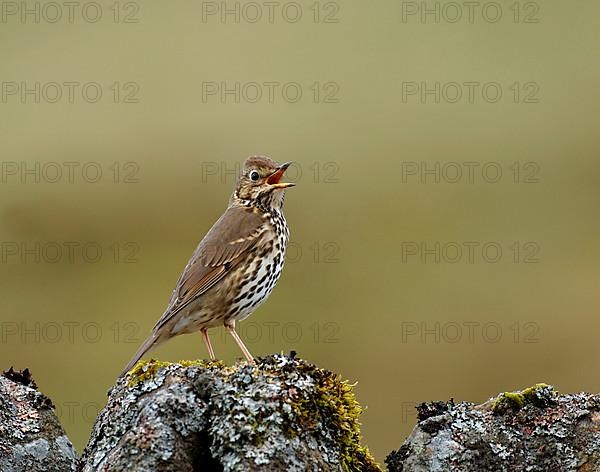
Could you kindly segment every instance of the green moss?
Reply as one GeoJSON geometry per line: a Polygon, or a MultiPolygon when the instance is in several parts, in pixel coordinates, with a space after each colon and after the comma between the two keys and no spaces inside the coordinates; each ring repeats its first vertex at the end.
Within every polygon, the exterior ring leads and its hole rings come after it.
{"type": "Polygon", "coordinates": [[[127,384],[130,388],[140,384],[148,380],[153,379],[158,371],[171,365],[176,364],[186,367],[198,366],[207,367],[217,367],[221,368],[225,365],[220,361],[192,360],[182,360],[176,363],[161,361],[154,359],[139,361],[127,375],[127,384]]]}
{"type": "MultiPolygon", "coordinates": [[[[304,367],[309,375],[316,380],[316,393],[308,398],[297,399],[292,401],[292,407],[297,417],[295,427],[301,429],[314,429],[318,426],[328,431],[337,431],[341,455],[341,462],[345,471],[353,472],[366,471],[380,471],[381,469],[372,456],[366,446],[361,445],[362,438],[358,419],[363,410],[355,397],[353,390],[354,385],[342,380],[341,377],[330,372],[305,364],[304,367]]],[[[291,435],[301,432],[291,430],[291,435]]]]}
{"type": "Polygon", "coordinates": [[[552,387],[544,383],[540,383],[533,386],[517,392],[505,392],[499,395],[493,403],[492,407],[492,411],[497,414],[501,414],[509,410],[517,411],[527,405],[533,405],[540,408],[543,408],[549,405],[553,392],[552,387]]]}

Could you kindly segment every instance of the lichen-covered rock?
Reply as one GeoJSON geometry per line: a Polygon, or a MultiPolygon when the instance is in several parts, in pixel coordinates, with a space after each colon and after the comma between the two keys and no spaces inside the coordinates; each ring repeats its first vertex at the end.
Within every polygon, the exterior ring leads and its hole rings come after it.
{"type": "Polygon", "coordinates": [[[569,471],[590,472],[600,470],[600,395],[585,394],[559,395],[549,385],[540,384],[518,392],[505,392],[483,404],[438,402],[418,406],[418,424],[399,450],[393,452],[385,459],[389,471],[420,472],[522,471],[565,472],[569,471]]]}
{"type": "Polygon", "coordinates": [[[0,472],[70,472],[76,470],[76,454],[59,421],[54,412],[54,408],[50,400],[37,390],[36,386],[27,369],[22,372],[11,369],[0,375],[0,472]]]}
{"type": "Polygon", "coordinates": [[[274,355],[259,360],[257,366],[243,363],[228,368],[221,363],[200,361],[172,364],[153,361],[140,363],[127,376],[120,378],[109,393],[108,403],[96,420],[92,435],[81,460],[81,471],[178,471],[376,471],[380,470],[365,447],[361,446],[358,418],[361,409],[354,397],[351,386],[334,374],[292,356],[274,355]]]}

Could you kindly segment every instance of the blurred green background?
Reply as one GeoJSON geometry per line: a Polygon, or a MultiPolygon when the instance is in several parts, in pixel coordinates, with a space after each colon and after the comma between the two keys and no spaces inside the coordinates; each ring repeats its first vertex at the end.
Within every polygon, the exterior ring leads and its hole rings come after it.
{"type": "MultiPolygon", "coordinates": [[[[598,2],[500,2],[503,17],[493,23],[497,11],[476,9],[471,23],[463,3],[461,21],[446,3],[438,3],[440,18],[410,14],[421,2],[301,2],[302,17],[293,23],[298,8],[281,2],[270,19],[266,5],[258,22],[254,5],[239,4],[240,17],[209,15],[221,2],[101,3],[102,17],[93,23],[98,9],[78,7],[53,24],[57,12],[41,2],[40,18],[6,10],[0,24],[0,142],[2,173],[0,205],[2,329],[0,343],[1,367],[30,368],[41,390],[55,401],[68,433],[80,451],[85,445],[93,420],[117,374],[162,313],[179,274],[199,240],[225,208],[235,180],[230,171],[252,153],[297,163],[289,172],[299,185],[287,192],[285,209],[294,245],[274,295],[239,329],[255,356],[296,349],[300,356],[358,382],[357,395],[367,409],[362,418],[365,440],[380,461],[401,443],[414,425],[413,404],[433,399],[480,402],[503,390],[521,388],[543,380],[563,391],[600,391],[600,381],[592,374],[598,365],[599,201],[600,36],[598,2]],[[471,101],[463,84],[459,101],[452,83],[479,82],[471,101]],[[480,94],[486,83],[498,83],[503,96],[493,104],[494,93],[480,94]],[[271,101],[265,85],[259,100],[253,83],[277,82],[271,101]],[[295,88],[282,95],[283,85],[293,81],[303,96],[294,104],[295,88]],[[432,90],[438,82],[441,96],[419,94],[422,84],[432,90]],[[423,163],[441,174],[412,174],[423,163]],[[233,89],[238,82],[241,96],[221,95],[222,87],[233,89]],[[70,101],[66,82],[79,82],[70,101]],[[470,260],[464,243],[477,245],[470,260]],[[465,173],[452,183],[456,166],[465,173]],[[103,96],[92,104],[98,86],[103,96]],[[503,250],[496,263],[493,248],[503,250]]],[[[199,334],[173,339],[153,354],[167,360],[207,356],[199,334]]],[[[232,363],[241,356],[234,343],[217,330],[212,334],[217,355],[232,363]]]]}

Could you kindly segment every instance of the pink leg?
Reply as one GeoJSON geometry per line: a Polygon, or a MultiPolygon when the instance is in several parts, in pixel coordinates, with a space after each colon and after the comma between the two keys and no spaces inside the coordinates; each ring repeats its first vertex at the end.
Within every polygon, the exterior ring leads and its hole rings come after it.
{"type": "Polygon", "coordinates": [[[216,359],[211,343],[208,333],[208,331],[206,328],[201,330],[205,344],[206,344],[209,355],[211,359],[211,360],[215,361],[216,359]]]}
{"type": "Polygon", "coordinates": [[[225,325],[226,330],[230,333],[236,342],[243,353],[248,362],[255,363],[255,361],[253,357],[235,330],[235,321],[225,325]]]}

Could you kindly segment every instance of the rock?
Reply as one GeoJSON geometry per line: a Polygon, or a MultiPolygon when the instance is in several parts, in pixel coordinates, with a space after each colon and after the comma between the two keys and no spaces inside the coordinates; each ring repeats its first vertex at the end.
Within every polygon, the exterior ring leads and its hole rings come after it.
{"type": "Polygon", "coordinates": [[[381,470],[365,447],[361,445],[358,419],[361,409],[352,392],[352,386],[335,374],[295,358],[291,356],[275,355],[260,359],[256,366],[243,363],[228,367],[219,362],[196,361],[173,364],[155,361],[141,362],[126,376],[120,378],[110,392],[107,405],[96,420],[90,440],[82,456],[80,470],[87,472],[123,470],[134,471],[186,472],[199,471],[377,471],[381,470]]]}
{"type": "Polygon", "coordinates": [[[389,471],[421,472],[464,471],[531,471],[556,472],[571,471],[588,472],[600,470],[600,395],[583,393],[568,395],[558,395],[551,386],[539,384],[533,387],[517,392],[506,392],[480,405],[469,403],[438,402],[420,405],[417,409],[419,422],[402,446],[387,457],[386,462],[389,471]]]}
{"type": "MultiPolygon", "coordinates": [[[[185,472],[206,471],[337,471],[368,472],[381,470],[361,441],[358,418],[361,412],[350,385],[335,374],[298,359],[293,354],[289,356],[275,355],[260,359],[258,365],[240,364],[228,367],[220,362],[187,361],[177,364],[156,361],[140,362],[128,376],[120,377],[109,393],[108,403],[97,418],[90,441],[79,461],[55,414],[51,401],[39,392],[27,369],[20,373],[11,369],[0,376],[0,472],[127,471],[185,472]]],[[[402,446],[386,458],[388,471],[420,472],[523,471],[559,472],[567,471],[590,472],[600,470],[600,395],[583,393],[559,396],[550,385],[539,384],[521,391],[503,393],[482,404],[443,402],[424,403],[418,406],[418,424],[402,446]]]]}
{"type": "Polygon", "coordinates": [[[11,368],[0,376],[0,471],[5,472],[48,472],[64,472],[76,470],[76,453],[54,412],[52,402],[38,390],[28,370],[15,371],[11,368]]]}

